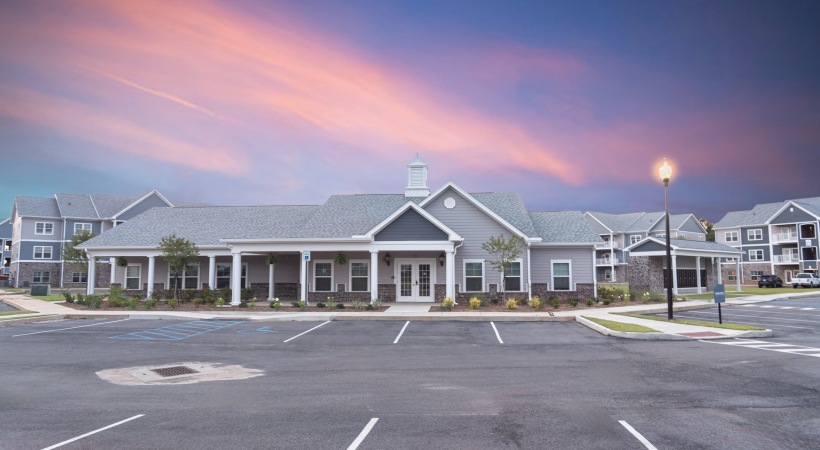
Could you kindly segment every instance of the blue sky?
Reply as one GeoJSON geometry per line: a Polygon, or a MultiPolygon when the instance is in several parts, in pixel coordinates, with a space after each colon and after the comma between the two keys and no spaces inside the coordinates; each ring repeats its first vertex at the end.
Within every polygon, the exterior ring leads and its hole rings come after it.
{"type": "Polygon", "coordinates": [[[610,1],[535,2],[481,1],[236,1],[121,2],[69,1],[12,1],[0,3],[0,141],[6,169],[0,176],[0,215],[9,215],[14,196],[49,196],[56,192],[139,195],[156,188],[169,198],[220,204],[315,204],[339,193],[400,193],[406,182],[406,165],[418,152],[429,167],[432,190],[451,180],[469,191],[515,191],[532,210],[654,211],[663,209],[663,190],[656,173],[664,156],[674,167],[669,203],[673,213],[690,213],[716,221],[727,211],[751,208],[756,203],[820,195],[820,31],[820,3],[808,1],[610,1]]]}

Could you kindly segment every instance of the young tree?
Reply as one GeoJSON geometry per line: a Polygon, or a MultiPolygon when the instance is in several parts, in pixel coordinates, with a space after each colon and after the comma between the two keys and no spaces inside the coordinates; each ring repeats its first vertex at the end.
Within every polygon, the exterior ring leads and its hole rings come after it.
{"type": "Polygon", "coordinates": [[[506,278],[505,275],[511,264],[522,252],[525,244],[523,239],[515,235],[511,235],[508,239],[502,234],[498,236],[493,236],[486,242],[482,244],[482,248],[496,259],[488,261],[492,267],[500,273],[501,281],[501,291],[506,292],[505,282],[506,278]]]}
{"type": "MultiPolygon", "coordinates": [[[[74,265],[75,267],[79,267],[83,273],[88,273],[88,257],[85,251],[75,248],[95,236],[96,235],[89,230],[82,230],[77,232],[72,236],[70,244],[65,245],[63,248],[63,259],[65,263],[74,265]]],[[[89,280],[89,282],[94,282],[93,280],[89,280]]]]}
{"type": "Polygon", "coordinates": [[[707,233],[706,237],[706,241],[714,242],[715,240],[714,224],[710,222],[707,218],[702,218],[698,220],[705,229],[707,233]]]}
{"type": "Polygon", "coordinates": [[[196,261],[199,256],[199,251],[195,244],[183,238],[180,238],[172,234],[161,239],[159,247],[162,252],[162,257],[168,265],[170,271],[174,277],[174,299],[178,301],[180,275],[188,265],[196,261]]]}

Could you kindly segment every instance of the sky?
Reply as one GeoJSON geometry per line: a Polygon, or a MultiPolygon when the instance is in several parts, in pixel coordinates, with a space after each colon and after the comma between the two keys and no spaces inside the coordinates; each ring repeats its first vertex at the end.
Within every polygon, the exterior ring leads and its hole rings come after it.
{"type": "Polygon", "coordinates": [[[346,1],[206,0],[74,1],[4,0],[0,12],[0,217],[9,216],[15,196],[52,196],[56,192],[139,196],[156,188],[169,199],[229,205],[320,204],[333,194],[402,193],[407,182],[407,165],[418,155],[429,167],[428,185],[434,191],[450,180],[469,192],[518,192],[529,210],[574,210],[619,213],[664,210],[664,191],[656,170],[666,157],[674,169],[669,188],[669,210],[717,221],[728,211],[749,209],[757,204],[820,194],[820,1],[698,1],[352,0],[346,1]]]}

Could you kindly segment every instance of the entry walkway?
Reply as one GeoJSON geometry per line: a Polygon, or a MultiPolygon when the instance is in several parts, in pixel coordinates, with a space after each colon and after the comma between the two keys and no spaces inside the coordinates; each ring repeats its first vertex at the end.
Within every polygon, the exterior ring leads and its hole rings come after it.
{"type": "MultiPolygon", "coordinates": [[[[46,302],[23,294],[7,292],[0,296],[0,301],[13,305],[19,309],[34,311],[30,314],[17,315],[0,320],[0,324],[39,320],[52,320],[56,318],[118,318],[127,317],[137,319],[205,319],[214,318],[239,320],[286,321],[369,320],[445,320],[468,321],[577,321],[604,334],[636,339],[705,339],[771,336],[771,330],[749,332],[650,320],[613,314],[619,312],[653,314],[666,312],[666,304],[639,304],[602,309],[547,312],[458,312],[430,311],[431,304],[402,304],[392,305],[384,312],[259,312],[217,311],[199,312],[177,311],[118,311],[78,310],[66,307],[58,302],[46,302]],[[657,331],[657,333],[633,333],[615,332],[594,324],[582,317],[590,317],[645,326],[657,331]]],[[[778,294],[747,297],[727,300],[726,304],[739,305],[769,301],[779,298],[795,298],[820,295],[820,293],[807,292],[799,294],[778,294]]],[[[714,303],[706,300],[691,300],[674,303],[674,311],[682,311],[715,307],[714,303]]]]}

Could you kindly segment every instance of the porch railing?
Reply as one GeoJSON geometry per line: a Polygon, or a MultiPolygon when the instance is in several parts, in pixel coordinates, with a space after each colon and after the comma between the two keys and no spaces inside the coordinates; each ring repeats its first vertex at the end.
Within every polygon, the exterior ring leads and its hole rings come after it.
{"type": "Polygon", "coordinates": [[[774,263],[798,263],[799,261],[799,257],[795,255],[787,254],[783,255],[774,255],[773,260],[774,263]]]}
{"type": "Polygon", "coordinates": [[[607,249],[611,248],[615,249],[619,249],[621,248],[619,244],[620,243],[614,242],[613,243],[607,242],[600,242],[602,243],[597,243],[595,244],[595,248],[600,249],[607,249]]]}
{"type": "Polygon", "coordinates": [[[772,237],[773,242],[777,243],[782,242],[796,242],[798,238],[798,235],[796,231],[790,232],[784,232],[774,233],[772,237]]]}
{"type": "Polygon", "coordinates": [[[615,264],[615,265],[619,264],[618,259],[619,258],[598,258],[600,259],[596,259],[596,264],[599,265],[611,265],[615,264]]]}

